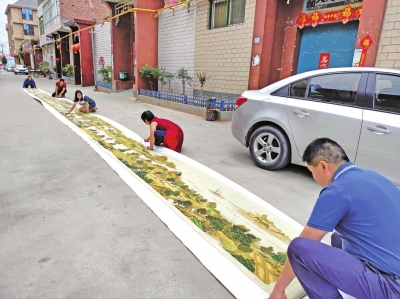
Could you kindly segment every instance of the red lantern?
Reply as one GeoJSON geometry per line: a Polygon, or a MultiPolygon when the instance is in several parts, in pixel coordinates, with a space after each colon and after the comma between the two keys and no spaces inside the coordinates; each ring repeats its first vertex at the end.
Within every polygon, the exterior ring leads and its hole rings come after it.
{"type": "Polygon", "coordinates": [[[75,51],[80,51],[80,44],[78,43],[79,44],[75,44],[75,51]]]}
{"type": "Polygon", "coordinates": [[[54,59],[58,62],[60,61],[60,58],[58,58],[54,59]]]}
{"type": "Polygon", "coordinates": [[[60,50],[61,50],[61,46],[59,45],[57,45],[57,49],[60,50]]]}

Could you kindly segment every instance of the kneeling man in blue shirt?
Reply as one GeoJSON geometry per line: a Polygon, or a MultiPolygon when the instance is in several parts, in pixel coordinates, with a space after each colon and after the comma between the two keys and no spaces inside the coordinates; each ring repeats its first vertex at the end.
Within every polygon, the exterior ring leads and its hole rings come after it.
{"type": "Polygon", "coordinates": [[[33,88],[37,88],[35,82],[32,78],[33,77],[29,75],[25,80],[23,84],[23,88],[27,88],[29,87],[33,88]]]}
{"type": "Polygon", "coordinates": [[[327,138],[315,139],[306,149],[303,157],[316,182],[320,184],[323,188],[313,210],[310,218],[300,237],[293,240],[288,249],[288,259],[269,299],[286,298],[285,289],[296,275],[310,299],[337,299],[342,298],[338,290],[359,299],[389,299],[400,298],[400,191],[392,182],[376,172],[359,168],[350,162],[344,150],[334,141],[327,138]],[[320,242],[325,235],[334,230],[331,246],[320,242]]]}

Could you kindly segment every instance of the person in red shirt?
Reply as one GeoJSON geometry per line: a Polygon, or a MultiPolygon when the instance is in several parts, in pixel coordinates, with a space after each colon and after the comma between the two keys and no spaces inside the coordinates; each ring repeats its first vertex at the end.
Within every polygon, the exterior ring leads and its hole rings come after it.
{"type": "Polygon", "coordinates": [[[61,79],[57,82],[56,83],[55,91],[52,95],[52,97],[56,97],[60,98],[61,97],[65,97],[65,93],[67,92],[67,86],[65,82],[64,83],[64,79],[61,79]]]}
{"type": "Polygon", "coordinates": [[[146,146],[148,150],[153,150],[154,145],[161,145],[179,153],[181,152],[184,138],[184,134],[182,130],[178,125],[173,122],[166,119],[159,118],[155,117],[153,113],[149,110],[142,113],[141,118],[146,124],[150,126],[150,136],[143,141],[150,142],[150,146],[146,146]]]}

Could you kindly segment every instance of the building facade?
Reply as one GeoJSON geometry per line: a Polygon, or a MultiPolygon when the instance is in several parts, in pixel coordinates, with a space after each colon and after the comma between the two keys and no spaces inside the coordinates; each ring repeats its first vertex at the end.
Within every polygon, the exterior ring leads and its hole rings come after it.
{"type": "Polygon", "coordinates": [[[376,65],[377,67],[392,68],[400,69],[400,1],[387,1],[387,5],[382,29],[381,38],[380,36],[376,65]]]}
{"type": "Polygon", "coordinates": [[[78,33],[78,31],[89,27],[104,20],[109,14],[109,7],[101,0],[93,0],[89,1],[81,0],[71,0],[67,1],[53,0],[37,0],[39,5],[38,9],[38,13],[40,36],[40,45],[43,50],[44,60],[54,67],[58,77],[66,76],[64,69],[67,65],[72,65],[73,69],[73,83],[85,86],[91,86],[95,85],[95,77],[93,43],[92,44],[94,30],[90,29],[78,33]],[[72,46],[79,44],[79,50],[75,51],[71,49],[72,46]]]}
{"type": "MultiPolygon", "coordinates": [[[[349,67],[354,66],[373,66],[396,67],[397,47],[400,36],[400,21],[397,14],[397,8],[400,4],[395,1],[351,0],[332,0],[328,2],[311,0],[291,0],[287,1],[273,0],[199,0],[191,5],[190,18],[184,8],[163,11],[159,16],[158,31],[158,62],[154,66],[166,67],[173,71],[181,65],[186,65],[193,75],[194,83],[192,93],[198,97],[200,85],[196,78],[196,73],[206,73],[210,77],[204,87],[203,96],[214,96],[218,98],[233,99],[248,89],[258,89],[295,74],[321,68],[349,67]],[[195,20],[195,29],[193,34],[193,20],[195,20]],[[190,57],[194,57],[194,66],[192,64],[190,57]]],[[[173,91],[180,94],[179,82],[175,80],[173,91]]]]}
{"type": "Polygon", "coordinates": [[[17,64],[24,63],[30,66],[31,64],[30,52],[28,55],[24,55],[22,45],[24,41],[37,40],[39,35],[38,27],[37,8],[37,0],[18,0],[13,4],[9,4],[6,9],[5,13],[7,16],[8,21],[6,27],[8,34],[8,42],[10,51],[10,55],[14,57],[17,64]]]}

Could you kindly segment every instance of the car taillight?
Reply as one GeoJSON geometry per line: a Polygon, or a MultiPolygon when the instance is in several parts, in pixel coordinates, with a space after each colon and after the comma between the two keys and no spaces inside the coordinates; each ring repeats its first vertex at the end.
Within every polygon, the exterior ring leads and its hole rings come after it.
{"type": "Polygon", "coordinates": [[[242,96],[240,96],[236,101],[236,105],[235,110],[247,101],[247,98],[242,96]]]}

